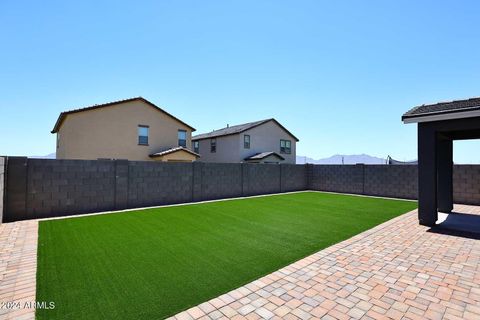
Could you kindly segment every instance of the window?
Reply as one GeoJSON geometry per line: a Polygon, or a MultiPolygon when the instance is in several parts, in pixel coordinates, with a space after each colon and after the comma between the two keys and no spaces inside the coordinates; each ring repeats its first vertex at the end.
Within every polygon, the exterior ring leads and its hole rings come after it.
{"type": "Polygon", "coordinates": [[[199,141],[194,141],[193,144],[194,148],[194,152],[197,153],[199,153],[199,141]]]}
{"type": "Polygon", "coordinates": [[[250,135],[244,135],[244,148],[246,149],[250,149],[250,135]]]}
{"type": "Polygon", "coordinates": [[[216,139],[214,138],[210,140],[210,147],[211,153],[215,153],[216,151],[216,139]]]}
{"type": "Polygon", "coordinates": [[[287,154],[291,154],[291,141],[289,140],[280,140],[280,153],[287,154]]]}
{"type": "Polygon", "coordinates": [[[186,148],[187,144],[187,132],[184,130],[178,130],[178,145],[182,147],[186,148]]]}
{"type": "Polygon", "coordinates": [[[57,149],[59,148],[60,138],[60,134],[61,133],[57,132],[57,138],[56,140],[57,146],[56,145],[57,149]]]}
{"type": "Polygon", "coordinates": [[[149,128],[148,126],[140,125],[138,127],[138,145],[148,145],[149,128]]]}

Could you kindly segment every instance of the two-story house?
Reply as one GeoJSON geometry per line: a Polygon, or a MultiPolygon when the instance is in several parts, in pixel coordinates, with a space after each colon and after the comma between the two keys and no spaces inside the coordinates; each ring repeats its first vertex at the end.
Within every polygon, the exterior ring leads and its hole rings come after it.
{"type": "Polygon", "coordinates": [[[296,164],[296,144],[299,140],[295,136],[276,120],[274,118],[239,125],[231,126],[203,134],[197,135],[192,138],[194,152],[201,154],[201,161],[210,162],[218,162],[237,163],[241,162],[256,163],[285,163],[296,164]]]}
{"type": "Polygon", "coordinates": [[[195,161],[200,156],[191,150],[192,146],[191,138],[194,128],[145,99],[141,97],[128,99],[112,102],[64,112],[60,114],[52,131],[57,137],[57,144],[56,155],[57,159],[116,159],[139,160],[175,161],[195,161]]]}

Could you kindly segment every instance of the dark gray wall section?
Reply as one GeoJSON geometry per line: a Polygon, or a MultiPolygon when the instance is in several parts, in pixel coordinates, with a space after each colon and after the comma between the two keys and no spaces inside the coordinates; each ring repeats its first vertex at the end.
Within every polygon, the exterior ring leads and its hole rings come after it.
{"type": "Polygon", "coordinates": [[[50,217],[131,208],[244,196],[307,189],[306,166],[298,165],[243,164],[189,163],[169,163],[116,160],[65,160],[29,159],[22,157],[8,157],[7,194],[4,221],[13,221],[26,219],[50,217]]]}
{"type": "MultiPolygon", "coordinates": [[[[308,176],[310,189],[323,191],[340,192],[409,199],[417,199],[418,193],[418,166],[413,165],[315,165],[310,165],[308,176]]],[[[480,205],[480,165],[455,165],[453,169],[453,182],[454,202],[464,204],[480,205]]]]}
{"type": "Polygon", "coordinates": [[[7,160],[5,193],[3,221],[10,221],[27,219],[26,211],[27,197],[27,158],[23,157],[8,157],[7,160]]]}
{"type": "Polygon", "coordinates": [[[280,178],[281,176],[281,192],[297,191],[304,190],[308,189],[307,178],[307,166],[303,165],[283,164],[280,165],[281,173],[280,178]]]}
{"type": "MultiPolygon", "coordinates": [[[[417,165],[289,165],[249,164],[181,163],[133,162],[122,160],[65,160],[29,159],[22,157],[9,157],[5,159],[0,157],[0,198],[3,193],[5,198],[0,203],[0,214],[3,202],[3,221],[10,221],[130,208],[264,194],[303,190],[317,190],[412,199],[417,199],[418,188],[417,165]],[[2,171],[2,161],[6,162],[5,175],[2,171]]],[[[456,165],[453,170],[454,202],[480,205],[480,165],[456,165]]]]}
{"type": "Polygon", "coordinates": [[[128,198],[129,192],[128,194],[129,178],[129,162],[126,160],[115,160],[115,179],[114,202],[114,207],[117,209],[121,209],[128,208],[128,198]]]}
{"type": "Polygon", "coordinates": [[[453,195],[454,203],[460,203],[467,204],[480,205],[480,165],[454,165],[453,172],[453,195]]]}
{"type": "Polygon", "coordinates": [[[277,193],[281,191],[280,183],[280,173],[281,175],[280,165],[264,164],[244,164],[244,178],[246,178],[246,182],[244,185],[244,196],[277,193]]]}
{"type": "Polygon", "coordinates": [[[0,220],[1,222],[3,218],[4,206],[4,201],[5,183],[5,170],[6,160],[4,157],[0,157],[0,220]]]}
{"type": "Polygon", "coordinates": [[[310,188],[315,190],[350,193],[359,194],[363,194],[363,177],[364,165],[313,165],[312,170],[310,184],[310,188]]]}
{"type": "Polygon", "coordinates": [[[364,177],[364,194],[369,195],[390,197],[410,199],[416,199],[418,191],[418,170],[416,165],[365,165],[364,168],[365,172],[364,177]]]}
{"type": "Polygon", "coordinates": [[[163,163],[136,161],[131,161],[129,165],[128,194],[128,207],[134,208],[139,207],[188,202],[192,201],[193,187],[193,168],[192,163],[163,163]]]}
{"type": "MultiPolygon", "coordinates": [[[[60,160],[28,159],[27,182],[26,217],[46,217],[100,211],[112,209],[115,203],[115,162],[106,160],[60,160]]],[[[9,221],[15,220],[15,217],[9,216],[9,221]]]]}
{"type": "Polygon", "coordinates": [[[238,164],[222,163],[201,163],[200,167],[201,181],[199,191],[199,198],[203,200],[208,200],[224,198],[228,198],[242,196],[242,165],[238,164]]]}

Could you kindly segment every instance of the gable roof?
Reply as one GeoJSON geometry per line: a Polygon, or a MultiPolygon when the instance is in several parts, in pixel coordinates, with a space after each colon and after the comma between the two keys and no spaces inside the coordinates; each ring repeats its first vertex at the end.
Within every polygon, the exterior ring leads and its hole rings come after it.
{"type": "Polygon", "coordinates": [[[248,161],[249,160],[260,160],[268,157],[269,156],[274,156],[280,159],[280,160],[284,160],[286,159],[277,153],[272,151],[269,152],[266,152],[258,153],[249,157],[245,158],[244,160],[248,161]]]}
{"type": "Polygon", "coordinates": [[[298,142],[299,140],[288,130],[276,120],[273,118],[268,119],[237,125],[226,127],[221,129],[215,130],[211,132],[197,135],[191,138],[194,140],[200,140],[218,137],[232,135],[241,133],[253,128],[257,127],[268,122],[272,121],[274,122],[291,136],[298,142]]]}
{"type": "Polygon", "coordinates": [[[163,156],[172,153],[183,151],[187,152],[198,157],[200,157],[200,155],[186,148],[180,146],[178,147],[172,148],[156,153],[149,155],[150,157],[154,157],[163,156]]]}
{"type": "Polygon", "coordinates": [[[454,116],[451,114],[455,114],[456,119],[460,116],[457,114],[461,112],[476,111],[480,110],[480,97],[461,100],[457,100],[446,102],[441,102],[433,104],[424,105],[417,106],[413,108],[407,112],[402,116],[402,121],[408,121],[408,119],[412,119],[430,116],[444,115],[447,116],[447,115],[454,116]]]}
{"type": "Polygon", "coordinates": [[[161,112],[165,114],[175,120],[190,128],[193,133],[196,129],[177,118],[154,104],[146,99],[142,97],[136,97],[132,98],[105,103],[76,109],[74,109],[67,111],[61,112],[51,132],[52,133],[56,133],[59,129],[65,119],[68,116],[66,115],[97,109],[119,104],[135,101],[141,101],[161,112]]]}

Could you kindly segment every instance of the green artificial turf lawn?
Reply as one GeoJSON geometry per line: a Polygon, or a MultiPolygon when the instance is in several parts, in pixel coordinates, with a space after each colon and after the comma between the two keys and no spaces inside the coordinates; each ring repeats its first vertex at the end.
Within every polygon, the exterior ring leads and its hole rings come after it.
{"type": "Polygon", "coordinates": [[[394,217],[417,208],[414,202],[312,192],[290,194],[152,209],[122,213],[40,222],[39,230],[37,282],[37,301],[55,301],[55,309],[37,311],[37,319],[157,319],[172,315],[243,285],[324,248],[348,238],[394,217]]]}

